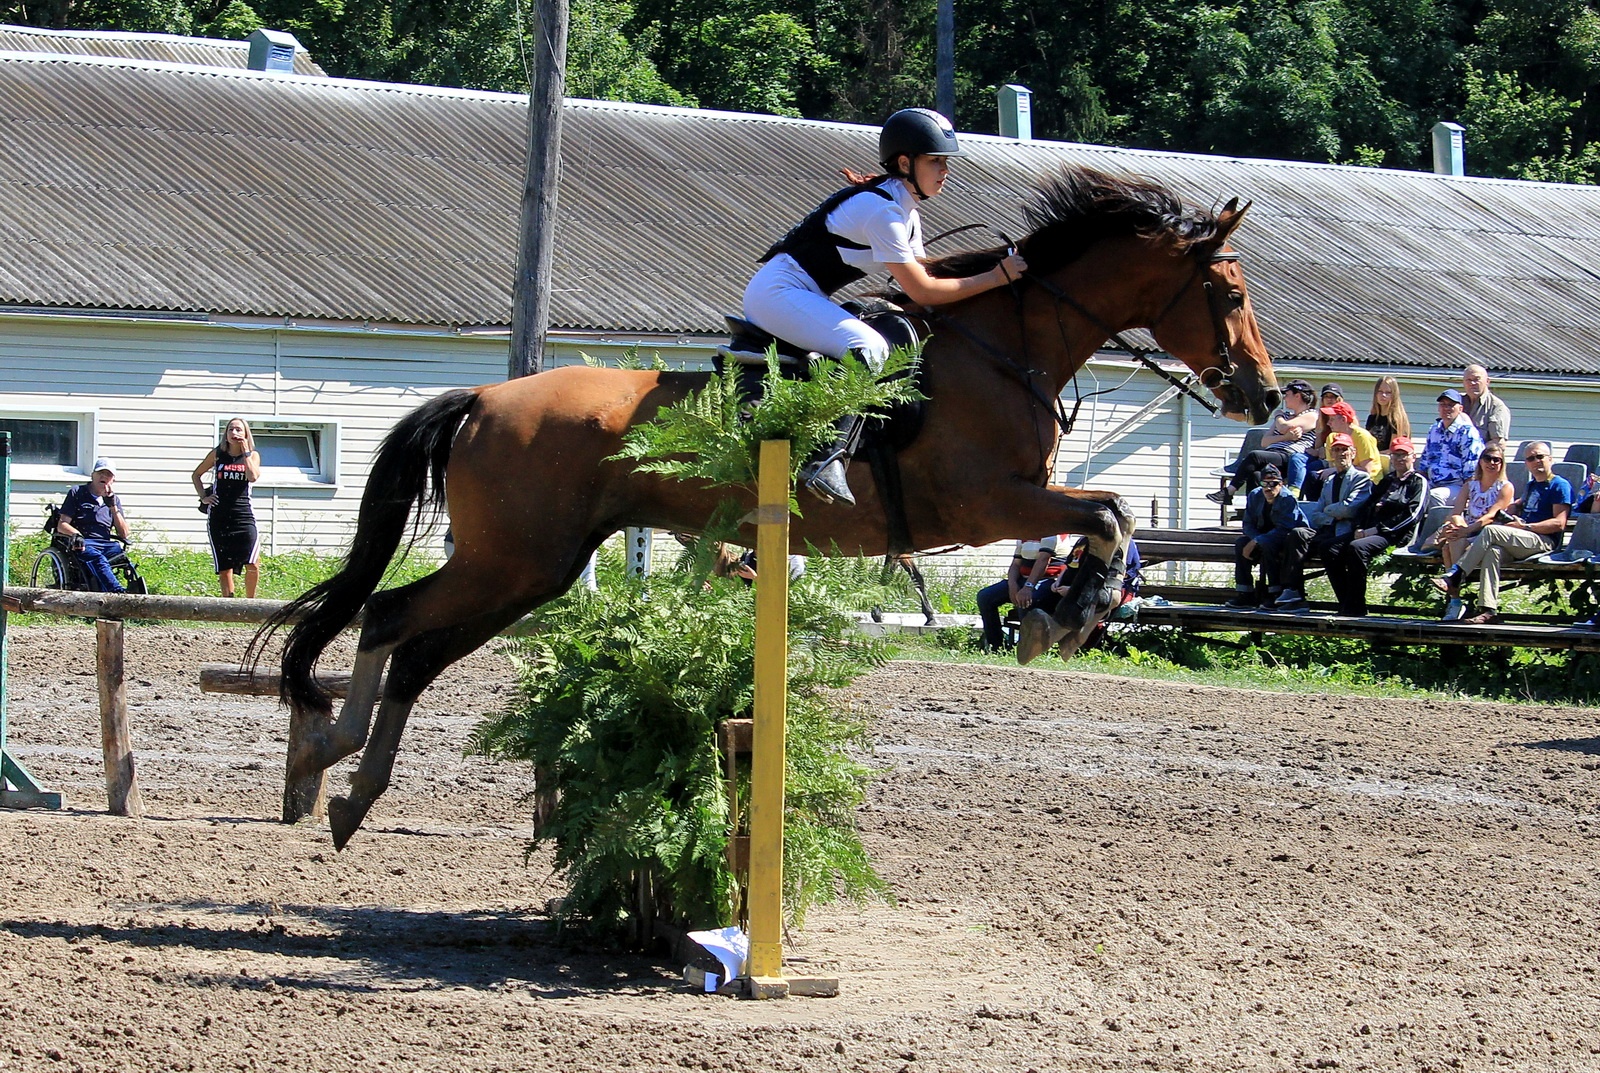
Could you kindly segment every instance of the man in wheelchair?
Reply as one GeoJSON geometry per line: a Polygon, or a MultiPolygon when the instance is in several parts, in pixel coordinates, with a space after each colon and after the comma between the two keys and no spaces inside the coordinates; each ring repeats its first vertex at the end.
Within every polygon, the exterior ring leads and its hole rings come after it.
{"type": "Polygon", "coordinates": [[[95,460],[91,482],[70,489],[57,517],[55,533],[58,540],[66,544],[74,561],[90,581],[93,588],[104,592],[121,593],[128,591],[112,569],[112,560],[121,557],[129,540],[129,529],[121,508],[120,498],[111,491],[116,477],[116,467],[106,458],[95,460]]]}

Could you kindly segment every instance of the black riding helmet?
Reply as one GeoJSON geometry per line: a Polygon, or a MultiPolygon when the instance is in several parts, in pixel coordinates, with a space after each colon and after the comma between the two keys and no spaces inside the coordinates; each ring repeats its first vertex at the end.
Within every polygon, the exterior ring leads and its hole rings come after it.
{"type": "Polygon", "coordinates": [[[879,146],[880,161],[886,172],[895,174],[895,162],[900,155],[921,156],[965,157],[966,153],[960,151],[952,125],[944,116],[933,110],[921,108],[907,108],[893,113],[885,122],[880,133],[879,146]]]}

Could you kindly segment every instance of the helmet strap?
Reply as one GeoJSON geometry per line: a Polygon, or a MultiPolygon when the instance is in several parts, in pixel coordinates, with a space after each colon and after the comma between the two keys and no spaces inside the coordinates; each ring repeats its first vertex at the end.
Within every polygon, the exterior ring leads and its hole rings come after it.
{"type": "Polygon", "coordinates": [[[921,189],[920,184],[916,176],[916,165],[919,155],[901,154],[908,157],[909,163],[908,174],[902,177],[911,187],[918,200],[928,200],[929,196],[921,189]]]}

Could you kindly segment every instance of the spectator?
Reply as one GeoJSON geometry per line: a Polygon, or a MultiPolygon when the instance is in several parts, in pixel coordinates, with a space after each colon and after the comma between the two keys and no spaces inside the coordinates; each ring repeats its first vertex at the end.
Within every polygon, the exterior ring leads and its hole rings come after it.
{"type": "Polygon", "coordinates": [[[997,652],[1006,646],[999,609],[1009,604],[1024,613],[1031,608],[1035,592],[1032,587],[1046,572],[1062,536],[1049,536],[1035,540],[1018,540],[1005,579],[979,590],[976,599],[978,610],[984,629],[984,649],[997,652]]]}
{"type": "Polygon", "coordinates": [[[70,541],[72,554],[100,592],[118,593],[126,591],[111,569],[109,560],[122,552],[130,537],[120,498],[112,490],[116,477],[116,467],[109,459],[96,459],[89,483],[73,487],[68,493],[59,514],[55,532],[70,541]]]}
{"type": "MultiPolygon", "coordinates": [[[[1355,425],[1356,416],[1353,409],[1347,402],[1340,401],[1321,409],[1322,419],[1333,434],[1344,434],[1350,436],[1356,447],[1355,466],[1367,473],[1372,480],[1377,481],[1383,474],[1385,461],[1374,436],[1364,428],[1355,425]]],[[[1302,498],[1307,500],[1320,495],[1321,488],[1330,470],[1325,468],[1314,476],[1309,476],[1302,490],[1302,498]]]]}
{"type": "Polygon", "coordinates": [[[1451,569],[1433,583],[1451,599],[1459,599],[1461,584],[1475,572],[1479,573],[1479,615],[1461,620],[1469,624],[1490,624],[1498,621],[1498,588],[1502,561],[1517,561],[1550,552],[1564,530],[1573,499],[1572,489],[1567,479],[1553,474],[1550,444],[1536,440],[1525,447],[1524,460],[1530,477],[1523,498],[1512,506],[1505,521],[1486,525],[1451,569]]]}
{"type": "Polygon", "coordinates": [[[1509,442],[1511,424],[1511,413],[1506,403],[1489,390],[1490,379],[1486,370],[1480,365],[1473,364],[1466,367],[1463,374],[1464,411],[1478,431],[1485,446],[1496,444],[1504,446],[1509,442]]]}
{"type": "Polygon", "coordinates": [[[1297,495],[1302,502],[1315,499],[1321,485],[1322,475],[1328,464],[1326,449],[1327,441],[1332,431],[1324,409],[1343,401],[1343,387],[1334,381],[1323,385],[1319,392],[1318,401],[1319,415],[1314,433],[1312,446],[1307,454],[1307,470],[1306,479],[1298,483],[1292,480],[1293,474],[1285,474],[1290,480],[1290,486],[1299,488],[1297,495]]]}
{"type": "Polygon", "coordinates": [[[1372,433],[1381,451],[1389,453],[1393,436],[1411,437],[1411,426],[1396,379],[1390,375],[1379,378],[1375,386],[1372,403],[1365,424],[1366,430],[1372,433]]]}
{"type": "Polygon", "coordinates": [[[1262,471],[1260,486],[1247,497],[1243,514],[1243,535],[1236,541],[1234,559],[1236,595],[1226,603],[1229,608],[1242,609],[1256,606],[1262,601],[1253,576],[1259,566],[1265,575],[1267,600],[1275,600],[1282,591],[1281,569],[1283,553],[1289,542],[1291,532],[1310,523],[1293,494],[1286,489],[1282,471],[1270,464],[1262,471]]]}
{"type": "Polygon", "coordinates": [[[192,483],[200,499],[200,510],[207,514],[207,531],[222,595],[231,598],[235,591],[235,571],[243,569],[247,599],[255,597],[258,583],[259,537],[251,500],[250,486],[261,477],[261,459],[253,444],[253,436],[247,422],[237,417],[229,421],[221,441],[205,457],[192,473],[192,483]],[[203,485],[202,478],[209,470],[213,480],[208,488],[203,485]]]}
{"type": "Polygon", "coordinates": [[[1396,434],[1390,440],[1390,470],[1379,482],[1363,506],[1352,539],[1338,546],[1332,554],[1324,556],[1328,579],[1335,595],[1340,615],[1363,617],[1369,613],[1366,599],[1368,568],[1373,558],[1388,548],[1405,545],[1412,540],[1426,509],[1427,481],[1415,468],[1415,449],[1409,437],[1396,434]]]}
{"type": "MultiPolygon", "coordinates": [[[[1443,564],[1447,570],[1464,554],[1471,541],[1486,526],[1496,521],[1502,511],[1510,507],[1515,491],[1506,473],[1504,447],[1486,448],[1479,458],[1473,479],[1462,486],[1453,505],[1452,514],[1440,526],[1431,539],[1439,548],[1443,564]]],[[[1460,617],[1458,612],[1450,618],[1460,617]]]]}
{"type": "Polygon", "coordinates": [[[1444,505],[1452,503],[1475,466],[1483,447],[1478,431],[1463,411],[1463,395],[1455,389],[1446,389],[1437,396],[1438,419],[1430,429],[1418,467],[1430,484],[1430,505],[1444,505]]]}
{"type": "Polygon", "coordinates": [[[1311,445],[1318,414],[1312,408],[1313,397],[1310,384],[1297,378],[1285,385],[1283,407],[1273,415],[1260,449],[1250,452],[1238,460],[1235,475],[1226,487],[1208,495],[1207,499],[1226,506],[1240,490],[1256,487],[1266,466],[1276,467],[1281,477],[1287,476],[1291,486],[1297,489],[1305,475],[1306,452],[1311,445]]]}
{"type": "Polygon", "coordinates": [[[1294,610],[1304,606],[1304,564],[1308,555],[1325,561],[1342,553],[1344,545],[1354,539],[1359,515],[1374,491],[1371,478],[1354,464],[1356,450],[1352,437],[1346,433],[1334,433],[1327,441],[1332,470],[1324,482],[1317,505],[1309,514],[1309,524],[1292,530],[1282,555],[1283,590],[1272,608],[1276,610],[1294,610]]]}

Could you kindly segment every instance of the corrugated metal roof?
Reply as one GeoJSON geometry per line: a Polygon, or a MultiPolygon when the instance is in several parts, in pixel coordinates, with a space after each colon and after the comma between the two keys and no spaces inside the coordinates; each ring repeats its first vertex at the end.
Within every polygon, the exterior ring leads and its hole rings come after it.
{"type": "MultiPolygon", "coordinates": [[[[0,121],[10,153],[0,157],[0,303],[454,325],[508,324],[526,136],[524,98],[476,92],[14,53],[0,55],[0,121]]],[[[928,233],[979,220],[1018,235],[1021,203],[1034,178],[1066,161],[1153,175],[1204,205],[1238,194],[1255,204],[1238,237],[1267,344],[1279,359],[1451,367],[1478,360],[1500,372],[1600,373],[1600,188],[1432,176],[1426,174],[962,136],[968,152],[942,196],[926,206],[928,233]]],[[[769,117],[574,100],[566,104],[553,305],[555,327],[619,332],[714,333],[737,303],[756,254],[838,183],[836,168],[873,166],[875,129],[769,117]]],[[[992,244],[979,233],[958,241],[992,244]]]]}
{"type": "MultiPolygon", "coordinates": [[[[106,31],[56,30],[16,25],[0,25],[0,51],[36,52],[174,63],[187,65],[242,69],[248,66],[249,42],[187,37],[164,34],[106,31]]],[[[295,74],[323,77],[327,75],[303,47],[295,50],[293,70],[295,74]]]]}

